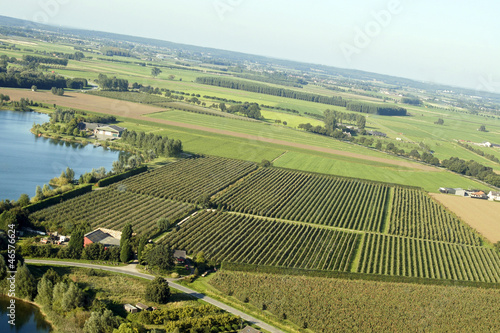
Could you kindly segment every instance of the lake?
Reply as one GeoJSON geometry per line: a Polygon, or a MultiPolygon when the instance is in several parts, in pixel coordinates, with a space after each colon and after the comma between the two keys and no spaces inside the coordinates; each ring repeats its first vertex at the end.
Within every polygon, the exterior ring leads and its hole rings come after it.
{"type": "Polygon", "coordinates": [[[39,309],[35,306],[29,303],[16,299],[15,302],[15,326],[8,323],[9,318],[7,316],[7,308],[10,303],[10,297],[2,295],[0,295],[0,314],[1,318],[0,323],[0,332],[33,333],[46,333],[50,331],[50,325],[45,320],[39,309]]]}
{"type": "Polygon", "coordinates": [[[45,138],[37,137],[30,132],[33,123],[43,123],[49,121],[48,115],[32,112],[0,111],[0,200],[4,199],[17,200],[23,192],[31,197],[35,195],[36,186],[48,183],[51,178],[59,177],[62,171],[69,167],[75,171],[75,176],[77,180],[82,173],[89,172],[93,168],[105,167],[107,171],[111,170],[113,161],[118,160],[119,152],[100,147],[96,148],[91,144],[83,145],[45,138]]]}

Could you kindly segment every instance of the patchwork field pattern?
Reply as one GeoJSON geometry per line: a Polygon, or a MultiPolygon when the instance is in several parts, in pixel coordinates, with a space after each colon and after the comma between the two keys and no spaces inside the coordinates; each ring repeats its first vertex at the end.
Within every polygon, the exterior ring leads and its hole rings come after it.
{"type": "Polygon", "coordinates": [[[359,234],[315,227],[303,224],[273,221],[265,219],[228,213],[221,213],[204,211],[184,222],[180,230],[168,236],[163,241],[168,243],[174,248],[187,249],[189,253],[196,253],[202,250],[206,257],[217,262],[226,261],[231,262],[292,268],[348,271],[354,255],[359,234]]]}
{"type": "Polygon", "coordinates": [[[166,198],[180,201],[195,202],[204,194],[211,196],[257,168],[257,164],[250,162],[237,160],[233,160],[217,157],[201,157],[203,158],[189,159],[174,163],[147,173],[132,177],[122,182],[122,186],[129,191],[140,194],[144,194],[161,198],[166,198]]]}
{"type": "Polygon", "coordinates": [[[361,257],[358,271],[362,273],[391,275],[426,278],[471,281],[491,282],[500,283],[500,256],[494,250],[482,247],[460,245],[409,238],[367,233],[365,237],[364,244],[361,250],[361,257]]]}
{"type": "Polygon", "coordinates": [[[71,222],[75,223],[84,222],[88,222],[92,228],[100,227],[117,230],[121,230],[126,223],[132,223],[134,232],[141,234],[146,234],[154,231],[157,226],[156,222],[161,217],[173,218],[182,216],[193,209],[192,205],[163,199],[136,194],[126,191],[121,190],[120,186],[111,186],[101,190],[91,192],[39,211],[31,215],[34,219],[39,221],[46,225],[61,226],[66,222],[71,222]]]}
{"type": "Polygon", "coordinates": [[[175,230],[165,235],[161,241],[176,249],[186,250],[191,255],[202,251],[211,262],[220,263],[260,266],[271,269],[290,269],[304,271],[342,272],[347,273],[381,275],[399,279],[414,278],[471,282],[500,283],[500,256],[496,251],[482,245],[484,241],[478,234],[420,189],[354,179],[275,168],[258,167],[255,163],[218,157],[199,157],[182,160],[129,178],[102,190],[92,192],[34,213],[32,218],[54,229],[68,222],[89,222],[92,228],[101,227],[119,230],[128,222],[132,223],[135,232],[151,234],[158,232],[156,222],[161,216],[181,222],[175,230]],[[204,209],[185,219],[186,214],[202,207],[210,204],[212,209],[204,209]]]}
{"type": "Polygon", "coordinates": [[[365,181],[271,168],[263,168],[241,183],[224,193],[216,199],[216,203],[229,210],[276,218],[332,226],[355,230],[382,231],[385,202],[389,191],[389,187],[380,183],[374,183],[365,181]]]}
{"type": "Polygon", "coordinates": [[[467,226],[454,216],[442,206],[421,190],[399,187],[395,187],[395,191],[392,202],[392,209],[388,233],[395,235],[442,241],[473,245],[481,245],[480,237],[467,226]]]}

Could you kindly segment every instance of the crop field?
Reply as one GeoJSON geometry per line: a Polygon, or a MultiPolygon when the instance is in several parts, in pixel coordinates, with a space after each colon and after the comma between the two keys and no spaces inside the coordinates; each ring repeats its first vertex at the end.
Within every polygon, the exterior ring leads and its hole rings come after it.
{"type": "Polygon", "coordinates": [[[367,233],[361,251],[361,256],[358,271],[362,273],[404,276],[438,279],[490,282],[500,283],[500,256],[494,250],[482,247],[475,247],[401,237],[367,233]]]}
{"type": "Polygon", "coordinates": [[[225,261],[229,262],[293,268],[323,270],[348,271],[355,251],[359,234],[314,227],[308,225],[274,221],[248,216],[216,212],[204,211],[184,221],[180,230],[163,239],[163,241],[169,243],[172,248],[186,249],[190,253],[194,254],[202,250],[206,257],[217,262],[225,261]]]}
{"type": "Polygon", "coordinates": [[[250,177],[229,190],[216,199],[216,203],[229,210],[282,219],[325,225],[357,230],[382,231],[383,225],[385,203],[390,188],[382,184],[293,171],[265,168],[258,171],[250,177]]]}
{"type": "Polygon", "coordinates": [[[500,326],[500,318],[497,313],[500,306],[500,290],[465,287],[425,285],[328,278],[274,275],[223,271],[214,275],[209,284],[235,300],[246,301],[257,311],[265,309],[277,318],[285,318],[300,327],[306,327],[315,332],[488,332],[497,331],[500,326]]]}
{"type": "Polygon", "coordinates": [[[395,191],[392,202],[392,208],[388,231],[389,234],[426,239],[457,243],[473,245],[481,245],[481,241],[478,235],[430,197],[430,196],[420,190],[399,187],[395,187],[395,191]]]}
{"type": "Polygon", "coordinates": [[[430,195],[448,209],[454,213],[469,225],[480,233],[491,242],[495,243],[500,241],[500,225],[499,221],[500,211],[500,203],[484,200],[479,200],[448,194],[432,194],[430,195]]]}
{"type": "Polygon", "coordinates": [[[149,234],[157,228],[156,222],[160,217],[175,218],[181,217],[193,209],[192,205],[132,193],[119,186],[113,185],[102,190],[94,191],[36,212],[31,217],[54,230],[68,222],[78,223],[81,222],[88,222],[92,229],[100,227],[116,230],[121,230],[126,223],[131,223],[135,232],[139,234],[149,234]]]}
{"type": "Polygon", "coordinates": [[[257,168],[256,164],[246,161],[232,160],[216,157],[202,157],[204,158],[189,159],[174,163],[157,169],[151,172],[141,174],[130,178],[121,182],[121,186],[134,193],[168,199],[191,202],[196,202],[204,194],[211,196],[218,192],[257,168]]]}

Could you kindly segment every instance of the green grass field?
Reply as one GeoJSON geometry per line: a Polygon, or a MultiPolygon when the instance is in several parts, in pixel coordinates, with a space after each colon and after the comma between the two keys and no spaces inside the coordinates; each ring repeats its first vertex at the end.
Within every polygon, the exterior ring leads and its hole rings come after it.
{"type": "Polygon", "coordinates": [[[477,182],[447,171],[430,172],[410,170],[403,168],[378,166],[372,162],[353,161],[311,153],[290,151],[278,158],[274,163],[275,166],[306,171],[330,174],[348,177],[368,179],[377,181],[421,187],[430,192],[438,192],[439,187],[483,188],[487,187],[477,182]]]}

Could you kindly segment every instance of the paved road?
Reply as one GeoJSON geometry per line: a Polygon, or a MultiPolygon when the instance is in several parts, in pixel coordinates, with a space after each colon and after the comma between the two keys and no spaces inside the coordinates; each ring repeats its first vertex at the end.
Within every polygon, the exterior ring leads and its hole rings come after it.
{"type": "MultiPolygon", "coordinates": [[[[166,279],[169,281],[169,285],[174,288],[220,308],[235,315],[239,316],[249,322],[257,325],[267,331],[274,333],[284,333],[284,332],[236,309],[198,292],[179,284],[175,283],[173,279],[166,279]]],[[[126,274],[150,280],[154,280],[155,276],[138,272],[136,268],[136,264],[132,264],[125,266],[120,266],[116,267],[90,264],[73,262],[59,261],[48,260],[26,259],[26,263],[53,265],[68,266],[90,268],[126,274]]]]}

